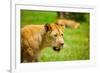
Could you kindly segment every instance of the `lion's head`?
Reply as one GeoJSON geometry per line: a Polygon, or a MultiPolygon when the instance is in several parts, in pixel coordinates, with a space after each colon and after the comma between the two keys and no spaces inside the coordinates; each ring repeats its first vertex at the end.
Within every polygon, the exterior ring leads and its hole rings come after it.
{"type": "Polygon", "coordinates": [[[50,40],[51,41],[51,45],[54,51],[60,51],[64,44],[63,33],[63,28],[60,26],[56,24],[48,24],[50,25],[45,25],[47,34],[49,39],[48,42],[50,40]]]}

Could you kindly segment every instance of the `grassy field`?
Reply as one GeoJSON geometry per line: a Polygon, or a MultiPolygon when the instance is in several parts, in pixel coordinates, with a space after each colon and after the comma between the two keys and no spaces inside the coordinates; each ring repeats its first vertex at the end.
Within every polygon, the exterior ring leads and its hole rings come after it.
{"type": "MultiPolygon", "coordinates": [[[[40,62],[55,61],[61,61],[76,60],[88,60],[89,58],[89,22],[85,22],[83,23],[82,21],[80,28],[76,29],[66,28],[64,32],[64,39],[65,45],[63,49],[59,52],[52,51],[54,50],[51,48],[44,48],[41,52],[39,59],[40,62]]],[[[21,25],[22,27],[28,24],[42,24],[54,22],[57,18],[57,16],[56,12],[44,12],[36,11],[26,10],[22,10],[21,13],[21,25]]]]}

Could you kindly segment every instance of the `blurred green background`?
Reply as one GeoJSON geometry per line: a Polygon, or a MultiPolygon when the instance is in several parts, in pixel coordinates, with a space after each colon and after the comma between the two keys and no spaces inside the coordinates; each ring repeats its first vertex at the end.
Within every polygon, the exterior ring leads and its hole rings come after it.
{"type": "MultiPolygon", "coordinates": [[[[90,22],[89,24],[90,14],[88,13],[79,13],[65,12],[67,13],[63,12],[64,14],[64,18],[76,20],[76,21],[80,22],[81,26],[80,24],[80,28],[76,29],[69,28],[65,28],[64,35],[64,37],[65,47],[59,52],[52,51],[54,50],[50,47],[48,48],[44,48],[41,52],[39,59],[39,62],[55,61],[61,61],[76,60],[89,60],[90,56],[89,41],[89,26],[90,22]]],[[[41,24],[51,23],[58,19],[60,17],[59,13],[61,12],[40,11],[28,10],[21,10],[21,27],[25,26],[26,25],[32,24],[36,25],[39,24],[43,25],[41,24]]]]}

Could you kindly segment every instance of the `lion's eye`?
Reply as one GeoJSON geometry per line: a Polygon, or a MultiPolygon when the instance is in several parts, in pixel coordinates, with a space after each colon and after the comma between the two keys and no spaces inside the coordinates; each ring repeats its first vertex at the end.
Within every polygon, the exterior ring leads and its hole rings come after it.
{"type": "Polygon", "coordinates": [[[53,35],[56,37],[57,37],[57,34],[53,35]]]}
{"type": "Polygon", "coordinates": [[[63,34],[60,35],[63,36],[63,34]]]}

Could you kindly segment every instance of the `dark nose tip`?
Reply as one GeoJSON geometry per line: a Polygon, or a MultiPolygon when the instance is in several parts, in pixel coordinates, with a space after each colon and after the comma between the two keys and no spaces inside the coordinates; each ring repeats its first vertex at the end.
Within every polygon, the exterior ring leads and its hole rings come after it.
{"type": "Polygon", "coordinates": [[[61,46],[65,45],[63,44],[65,43],[61,43],[61,46]]]}

